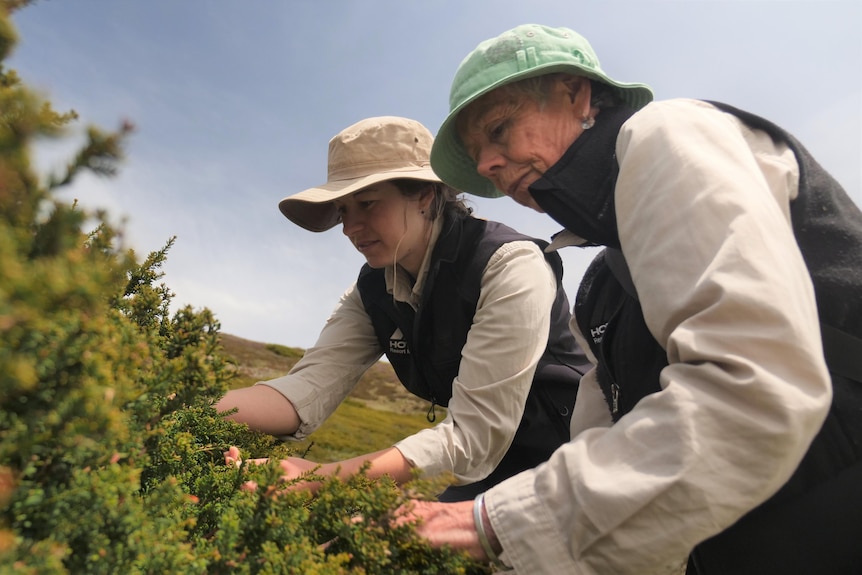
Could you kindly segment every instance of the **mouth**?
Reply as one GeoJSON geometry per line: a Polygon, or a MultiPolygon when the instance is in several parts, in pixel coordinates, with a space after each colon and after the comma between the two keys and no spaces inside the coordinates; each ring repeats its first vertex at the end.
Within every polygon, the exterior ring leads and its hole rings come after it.
{"type": "Polygon", "coordinates": [[[357,240],[353,242],[357,250],[361,253],[366,251],[378,243],[376,240],[357,240]]]}
{"type": "Polygon", "coordinates": [[[544,211],[537,203],[528,189],[540,176],[535,177],[531,177],[531,173],[527,172],[517,179],[506,189],[505,194],[520,205],[544,214],[544,211]]]}
{"type": "Polygon", "coordinates": [[[519,177],[513,180],[513,181],[505,190],[505,194],[519,202],[525,196],[529,197],[528,187],[533,182],[528,180],[529,173],[525,173],[519,177]]]}

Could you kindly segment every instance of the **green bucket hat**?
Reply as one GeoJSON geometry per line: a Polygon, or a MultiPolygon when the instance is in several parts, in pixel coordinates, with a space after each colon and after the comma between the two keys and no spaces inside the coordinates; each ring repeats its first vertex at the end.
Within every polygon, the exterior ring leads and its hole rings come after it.
{"type": "Polygon", "coordinates": [[[536,76],[560,72],[566,72],[604,83],[616,89],[623,102],[637,110],[653,100],[652,90],[646,84],[618,82],[607,76],[600,66],[598,58],[587,40],[576,32],[566,28],[554,28],[533,24],[526,24],[505,32],[499,36],[482,42],[460,64],[453,80],[449,97],[450,111],[440,128],[432,147],[430,158],[432,168],[444,182],[465,192],[484,197],[499,197],[504,195],[493,187],[490,181],[478,174],[476,164],[467,153],[456,130],[456,118],[465,107],[483,95],[506,84],[536,76]]]}

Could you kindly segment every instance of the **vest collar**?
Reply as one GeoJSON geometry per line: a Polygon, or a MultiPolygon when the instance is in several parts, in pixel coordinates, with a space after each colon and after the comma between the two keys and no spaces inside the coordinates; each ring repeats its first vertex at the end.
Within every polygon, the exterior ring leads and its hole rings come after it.
{"type": "Polygon", "coordinates": [[[617,136],[623,123],[634,114],[634,110],[622,107],[601,110],[594,128],[582,133],[568,149],[559,161],[554,165],[538,180],[530,186],[531,195],[545,212],[572,233],[586,241],[583,245],[605,245],[620,248],[614,204],[614,189],[618,172],[618,166],[615,154],[617,136]]]}

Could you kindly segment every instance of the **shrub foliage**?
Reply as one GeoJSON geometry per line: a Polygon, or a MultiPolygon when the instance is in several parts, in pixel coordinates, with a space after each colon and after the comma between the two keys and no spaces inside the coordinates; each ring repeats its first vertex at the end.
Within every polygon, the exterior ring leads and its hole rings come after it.
{"type": "Polygon", "coordinates": [[[228,388],[232,371],[218,343],[219,324],[209,310],[182,309],[170,312],[171,292],[162,282],[161,267],[174,239],[139,262],[134,253],[119,246],[118,235],[104,216],[58,200],[55,192],[84,171],[113,175],[131,125],[123,124],[112,134],[89,128],[86,142],[62,173],[40,178],[31,168],[31,147],[38,138],[62,138],[65,126],[76,119],[75,112],[59,113],[24,85],[14,71],[1,65],[16,41],[10,14],[27,0],[0,0],[0,573],[52,574],[57,573],[300,573],[304,574],[381,573],[486,573],[486,568],[448,550],[432,550],[415,536],[412,525],[394,525],[389,519],[408,497],[386,480],[372,482],[361,474],[346,482],[328,479],[315,497],[302,490],[285,491],[276,465],[226,465],[224,452],[237,445],[245,458],[287,456],[290,451],[274,439],[223,419],[211,406],[228,388]],[[250,479],[258,489],[244,489],[250,479]]]}

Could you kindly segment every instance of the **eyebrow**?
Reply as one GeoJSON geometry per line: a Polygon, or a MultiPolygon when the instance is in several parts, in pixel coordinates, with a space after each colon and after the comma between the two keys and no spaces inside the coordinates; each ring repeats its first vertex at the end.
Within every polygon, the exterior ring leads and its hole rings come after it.
{"type": "Polygon", "coordinates": [[[490,114],[494,112],[499,103],[493,103],[489,106],[485,106],[484,110],[477,114],[473,114],[472,123],[473,127],[479,128],[483,123],[487,123],[487,119],[490,114]]]}
{"type": "Polygon", "coordinates": [[[490,111],[488,108],[477,114],[474,110],[468,107],[459,117],[456,123],[456,130],[460,139],[464,142],[463,134],[468,134],[478,129],[480,123],[490,111]]]}
{"type": "Polygon", "coordinates": [[[464,136],[470,136],[475,133],[482,135],[483,131],[480,127],[480,123],[487,115],[491,109],[486,109],[479,114],[471,113],[468,108],[465,115],[459,117],[456,126],[456,131],[461,144],[470,159],[475,162],[477,145],[469,145],[464,136]]]}
{"type": "Polygon", "coordinates": [[[494,98],[489,98],[487,103],[481,111],[470,113],[470,107],[464,110],[467,114],[458,118],[460,120],[456,126],[461,144],[470,159],[476,164],[478,152],[482,145],[468,145],[465,140],[464,135],[478,134],[480,138],[488,138],[485,134],[488,122],[493,121],[488,119],[502,105],[507,103],[505,96],[499,96],[494,98]]]}
{"type": "MultiPolygon", "coordinates": [[[[466,108],[463,112],[467,112],[467,116],[464,116],[465,120],[469,118],[470,124],[475,125],[487,120],[488,115],[499,106],[509,104],[513,106],[517,103],[513,99],[511,92],[503,86],[481,97],[466,108]],[[481,111],[475,112],[477,104],[482,104],[481,111]],[[469,110],[473,110],[472,114],[469,110]]],[[[466,125],[466,121],[462,123],[466,125]]]]}

